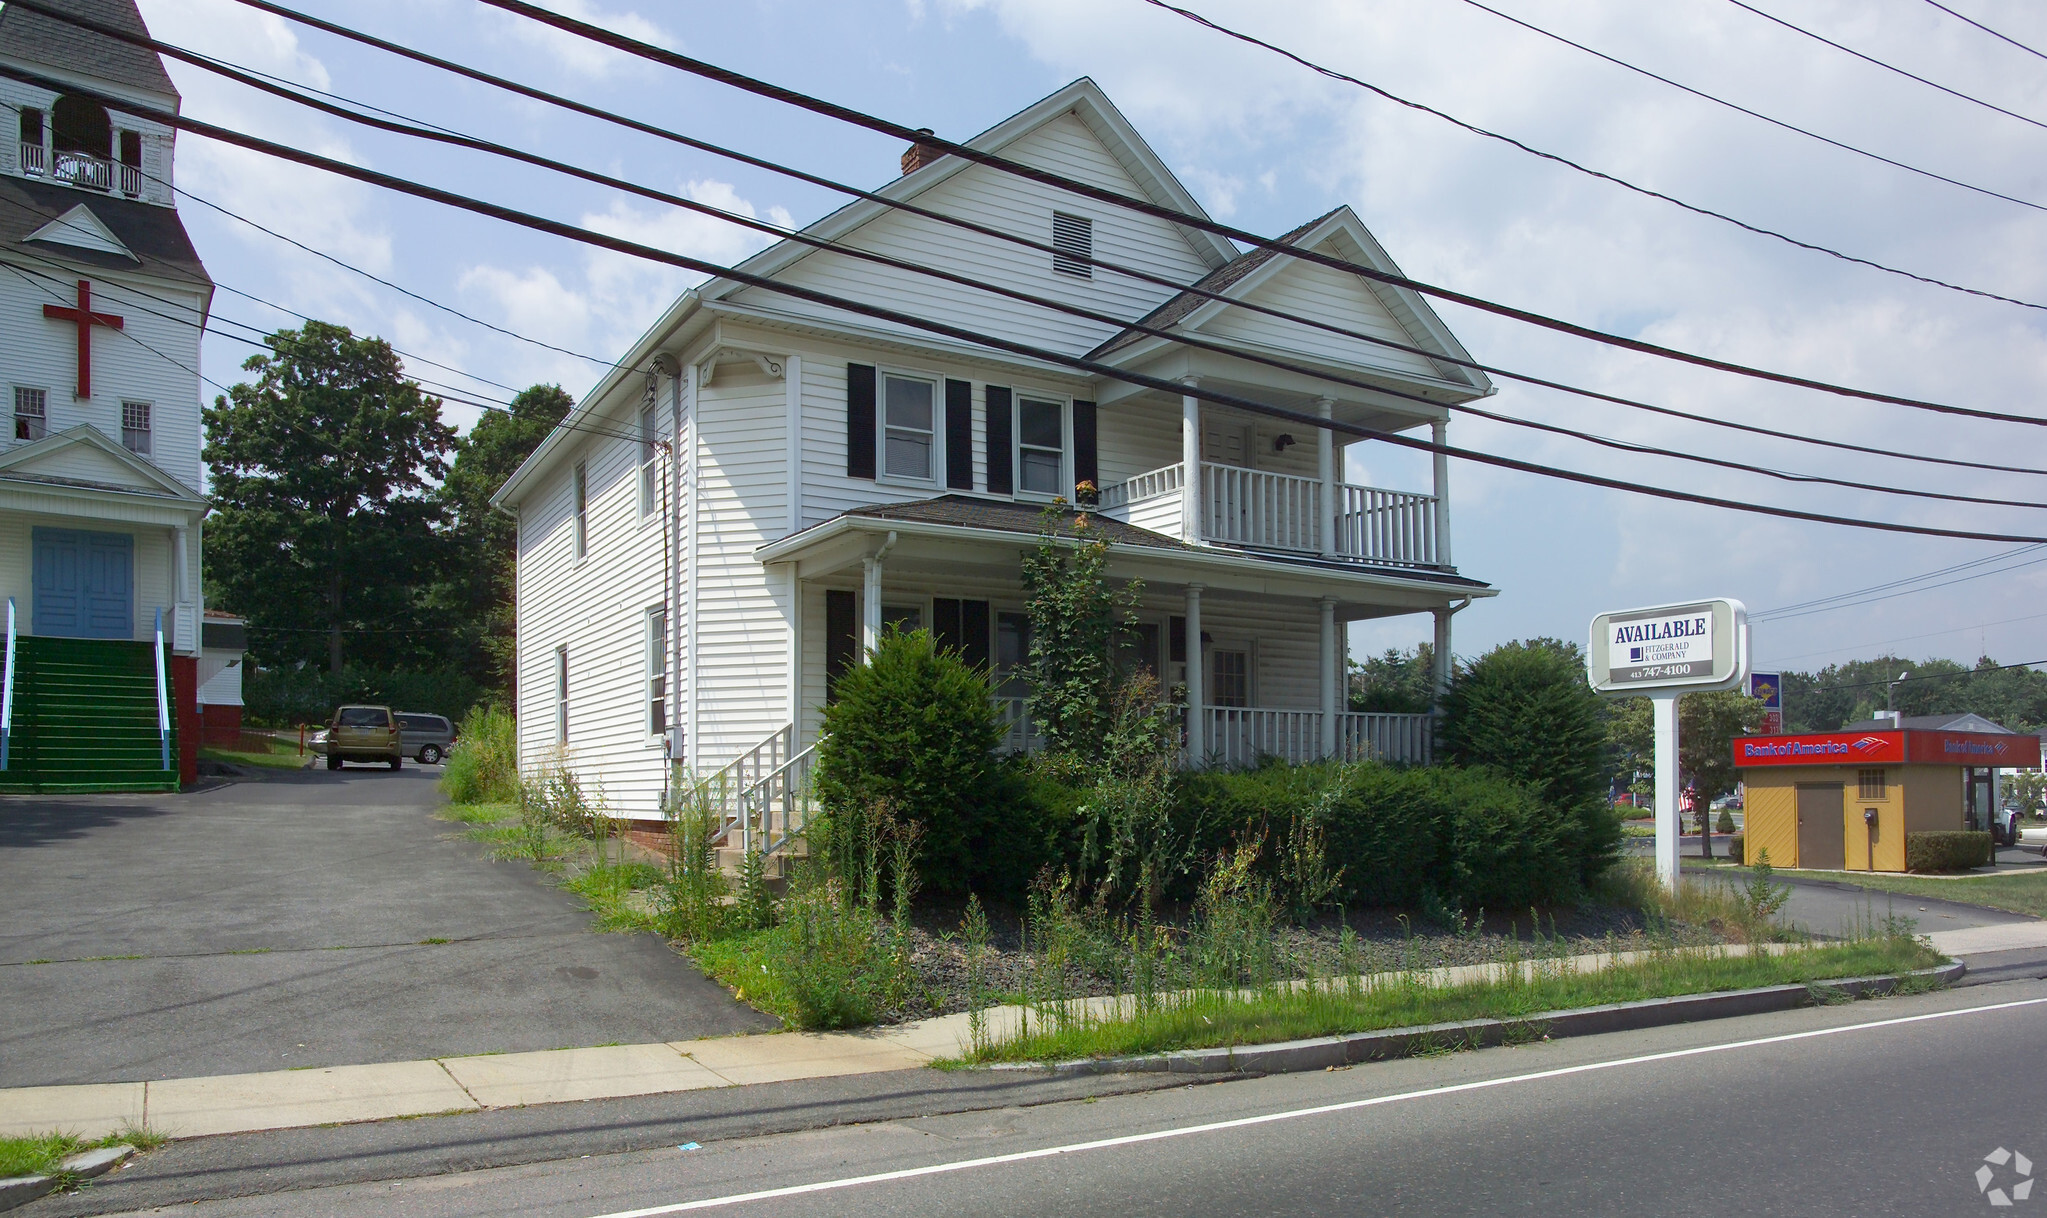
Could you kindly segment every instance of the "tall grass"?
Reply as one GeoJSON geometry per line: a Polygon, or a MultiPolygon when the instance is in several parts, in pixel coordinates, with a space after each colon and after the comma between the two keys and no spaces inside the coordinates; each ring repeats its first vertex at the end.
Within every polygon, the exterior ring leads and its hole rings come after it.
{"type": "Polygon", "coordinates": [[[510,712],[500,705],[492,703],[476,706],[463,718],[455,745],[449,753],[440,786],[453,804],[513,803],[520,798],[521,786],[517,765],[516,723],[510,712]]]}

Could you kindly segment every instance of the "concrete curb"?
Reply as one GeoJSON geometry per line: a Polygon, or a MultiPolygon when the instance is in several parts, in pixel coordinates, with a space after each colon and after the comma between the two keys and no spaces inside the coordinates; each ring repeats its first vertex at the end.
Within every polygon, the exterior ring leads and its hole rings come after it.
{"type": "Polygon", "coordinates": [[[35,1175],[0,1180],[0,1211],[14,1208],[41,1197],[55,1189],[60,1181],[54,1176],[35,1175]]]}
{"type": "Polygon", "coordinates": [[[120,1145],[80,1152],[61,1161],[56,1171],[48,1175],[39,1175],[0,1180],[0,1211],[15,1208],[50,1193],[61,1185],[101,1176],[137,1153],[132,1146],[120,1145]]]}
{"type": "MultiPolygon", "coordinates": [[[[1140,1072],[1268,1074],[1320,1070],[1447,1049],[1469,1048],[1623,1031],[1788,1010],[1812,1004],[1822,990],[1851,998],[1885,995],[1895,989],[1902,978],[1885,975],[1684,996],[1536,1014],[1517,1020],[1473,1020],[1383,1030],[1271,1044],[1181,1051],[1128,1057],[1014,1065],[1006,1068],[1043,1070],[1066,1075],[1140,1072]]],[[[1905,975],[1951,985],[1967,971],[1962,961],[1951,962],[1905,975]]]]}

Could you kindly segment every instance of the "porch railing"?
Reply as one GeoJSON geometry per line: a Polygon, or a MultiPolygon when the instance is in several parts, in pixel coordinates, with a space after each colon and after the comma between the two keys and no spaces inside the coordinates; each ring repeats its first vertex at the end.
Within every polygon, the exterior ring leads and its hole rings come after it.
{"type": "MultiPolygon", "coordinates": [[[[1322,483],[1316,479],[1203,462],[1200,472],[1194,540],[1278,552],[1321,555],[1325,529],[1335,529],[1329,550],[1339,559],[1363,563],[1425,567],[1438,565],[1435,495],[1337,483],[1334,513],[1325,512],[1322,483]]],[[[1098,508],[1119,521],[1182,538],[1182,497],[1187,493],[1183,465],[1177,462],[1102,489],[1098,508]]]]}
{"type": "MultiPolygon", "coordinates": [[[[1208,707],[1204,713],[1203,762],[1228,766],[1250,765],[1270,756],[1298,764],[1324,758],[1321,711],[1260,708],[1208,707]]],[[[1336,727],[1336,756],[1341,759],[1428,764],[1432,753],[1431,716],[1341,712],[1336,727]]]]}
{"type": "Polygon", "coordinates": [[[741,801],[746,793],[780,770],[792,759],[794,728],[792,724],[783,727],[712,774],[702,785],[704,795],[720,813],[722,827],[719,835],[724,838],[740,820],[741,801]]]}
{"type": "Polygon", "coordinates": [[[142,194],[142,173],[138,167],[77,150],[56,150],[53,171],[46,171],[45,151],[41,145],[23,142],[19,144],[21,164],[25,173],[36,176],[47,174],[55,180],[76,186],[134,197],[142,194]]]}
{"type": "Polygon", "coordinates": [[[1028,697],[997,694],[993,698],[998,719],[1005,733],[998,748],[1005,753],[1031,752],[1042,748],[1044,741],[1030,713],[1030,703],[1028,697]]]}
{"type": "Polygon", "coordinates": [[[7,628],[5,654],[4,688],[0,688],[0,772],[8,768],[16,676],[17,630],[16,601],[10,596],[7,600],[7,628]]]}
{"type": "Polygon", "coordinates": [[[40,142],[21,141],[18,145],[20,169],[25,175],[41,176],[47,172],[46,150],[40,142]]]}

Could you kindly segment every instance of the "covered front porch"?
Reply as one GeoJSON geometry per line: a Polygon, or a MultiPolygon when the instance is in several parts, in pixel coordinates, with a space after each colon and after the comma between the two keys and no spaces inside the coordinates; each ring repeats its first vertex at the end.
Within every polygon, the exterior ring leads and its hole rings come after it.
{"type": "MultiPolygon", "coordinates": [[[[1433,757],[1430,716],[1352,712],[1348,708],[1346,625],[1353,620],[1422,612],[1435,613],[1440,656],[1448,654],[1449,615],[1471,597],[1492,594],[1482,583],[1440,573],[1369,571],[1350,566],[1252,555],[1193,545],[1091,513],[1087,527],[1110,542],[1109,578],[1143,583],[1136,624],[1119,650],[1124,664],[1150,669],[1182,710],[1187,765],[1246,765],[1270,756],[1300,762],[1333,757],[1426,763],[1433,757]]],[[[923,628],[988,672],[1012,750],[1036,745],[1022,669],[1029,652],[1030,623],[1024,609],[1020,559],[1038,543],[1043,524],[1039,507],[948,495],[940,499],[857,510],[762,548],[758,555],[780,578],[798,614],[791,656],[793,746],[798,750],[815,740],[833,680],[877,644],[885,627],[923,628]]]]}

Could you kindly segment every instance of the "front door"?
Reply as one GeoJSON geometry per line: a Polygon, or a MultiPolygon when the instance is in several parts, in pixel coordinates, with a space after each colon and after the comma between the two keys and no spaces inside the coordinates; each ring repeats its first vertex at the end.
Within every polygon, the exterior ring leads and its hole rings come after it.
{"type": "Polygon", "coordinates": [[[1205,426],[1203,460],[1212,464],[1222,464],[1245,468],[1254,467],[1253,430],[1252,425],[1210,420],[1205,426]]]}
{"type": "Polygon", "coordinates": [[[32,631],[35,635],[108,639],[134,638],[133,535],[38,527],[33,530],[33,582],[32,631]]]}
{"type": "Polygon", "coordinates": [[[1798,821],[1798,866],[1802,868],[1845,869],[1844,789],[1842,784],[1799,784],[1796,789],[1796,806],[1798,821]]]}

